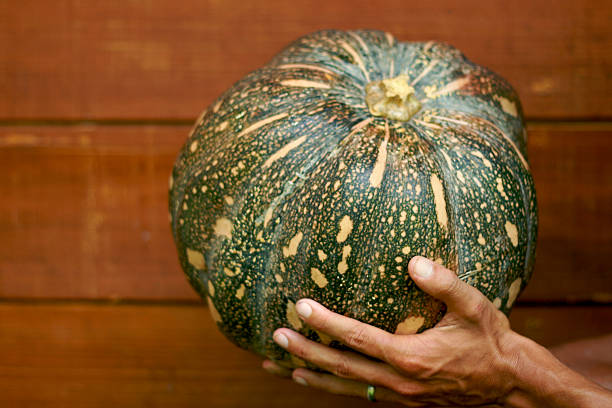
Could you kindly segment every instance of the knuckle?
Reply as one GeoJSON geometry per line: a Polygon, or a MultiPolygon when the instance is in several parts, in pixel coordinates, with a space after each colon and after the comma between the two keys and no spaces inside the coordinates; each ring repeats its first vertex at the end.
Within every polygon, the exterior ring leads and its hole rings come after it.
{"type": "Polygon", "coordinates": [[[347,345],[352,348],[361,348],[365,345],[369,343],[369,336],[366,329],[360,325],[356,325],[348,332],[345,338],[346,344],[347,345]]]}
{"type": "Polygon", "coordinates": [[[490,310],[491,303],[483,296],[480,296],[476,301],[471,304],[465,312],[465,316],[470,320],[477,321],[482,319],[487,316],[487,314],[490,310]]]}
{"type": "Polygon", "coordinates": [[[413,383],[405,381],[404,381],[393,384],[392,390],[401,395],[407,397],[413,397],[419,395],[419,389],[413,383]]]}
{"type": "Polygon", "coordinates": [[[409,361],[411,357],[406,355],[405,353],[397,352],[391,352],[387,354],[387,361],[393,366],[399,368],[403,371],[405,370],[404,367],[407,363],[408,366],[411,362],[409,361]]]}
{"type": "Polygon", "coordinates": [[[410,355],[403,354],[394,357],[392,363],[395,366],[400,369],[400,370],[409,374],[412,376],[416,375],[424,370],[424,365],[418,357],[410,355]]]}
{"type": "Polygon", "coordinates": [[[348,378],[352,376],[352,369],[347,357],[343,355],[337,359],[334,363],[332,369],[332,373],[340,377],[348,378]]]}

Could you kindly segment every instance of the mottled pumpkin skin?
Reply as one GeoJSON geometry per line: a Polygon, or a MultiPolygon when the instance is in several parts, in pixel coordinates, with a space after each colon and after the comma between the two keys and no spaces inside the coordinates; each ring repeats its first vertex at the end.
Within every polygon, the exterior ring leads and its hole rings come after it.
{"type": "Polygon", "coordinates": [[[443,43],[398,43],[390,34],[377,31],[320,31],[296,40],[265,66],[240,80],[201,115],[178,157],[170,181],[170,216],[180,262],[192,285],[208,303],[212,315],[221,331],[237,345],[294,366],[302,364],[272,343],[272,333],[278,327],[292,327],[313,339],[326,343],[330,341],[301,323],[295,312],[295,301],[307,296],[335,311],[392,332],[417,332],[433,326],[443,315],[444,306],[418,289],[407,274],[408,261],[417,254],[431,258],[457,272],[463,280],[476,287],[506,314],[530,277],[534,261],[537,221],[535,192],[527,160],[525,129],[518,97],[508,83],[494,73],[467,60],[457,49],[443,43]],[[422,108],[408,121],[401,122],[371,115],[365,102],[364,89],[369,82],[399,75],[407,74],[422,108]]]}

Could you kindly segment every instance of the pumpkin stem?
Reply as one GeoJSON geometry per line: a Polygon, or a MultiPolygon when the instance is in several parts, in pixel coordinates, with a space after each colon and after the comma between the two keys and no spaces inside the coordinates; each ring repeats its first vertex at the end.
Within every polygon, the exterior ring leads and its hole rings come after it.
{"type": "Polygon", "coordinates": [[[404,121],[408,120],[421,108],[421,104],[415,96],[415,91],[413,87],[408,84],[408,75],[402,74],[397,77],[370,82],[366,87],[366,100],[370,113],[376,116],[382,116],[393,120],[404,121]]]}

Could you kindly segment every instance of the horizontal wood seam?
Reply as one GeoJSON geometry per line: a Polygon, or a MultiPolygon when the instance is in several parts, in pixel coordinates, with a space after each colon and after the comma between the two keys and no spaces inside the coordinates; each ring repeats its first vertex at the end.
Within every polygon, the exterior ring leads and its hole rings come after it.
{"type": "MultiPolygon", "coordinates": [[[[149,307],[153,306],[170,307],[207,307],[202,301],[195,299],[165,299],[161,300],[149,299],[140,299],[84,298],[25,298],[13,297],[0,299],[0,305],[12,305],[67,306],[89,305],[104,306],[138,306],[149,307]]],[[[612,302],[601,302],[590,300],[564,301],[560,300],[546,301],[533,300],[523,301],[518,300],[514,308],[542,307],[551,308],[580,307],[612,307],[612,302]]]]}
{"type": "MultiPolygon", "coordinates": [[[[101,126],[192,126],[195,122],[197,118],[191,119],[141,119],[137,118],[129,119],[55,119],[20,119],[0,120],[0,127],[10,127],[29,126],[33,127],[37,126],[42,127],[47,126],[51,127],[58,126],[56,127],[101,126]]],[[[527,126],[547,126],[557,126],[561,127],[568,126],[584,126],[602,128],[607,128],[612,127],[612,118],[584,118],[574,119],[572,118],[560,119],[530,118],[526,120],[527,126]]]]}

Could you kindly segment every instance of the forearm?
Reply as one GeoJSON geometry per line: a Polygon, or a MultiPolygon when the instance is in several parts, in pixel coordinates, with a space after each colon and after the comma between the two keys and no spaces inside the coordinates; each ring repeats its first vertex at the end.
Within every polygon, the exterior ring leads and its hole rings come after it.
{"type": "Polygon", "coordinates": [[[508,353],[509,365],[513,371],[513,377],[517,379],[515,385],[506,400],[506,406],[514,408],[543,407],[593,408],[607,406],[612,406],[612,393],[565,366],[545,348],[526,338],[513,333],[512,338],[509,342],[508,353]]]}

